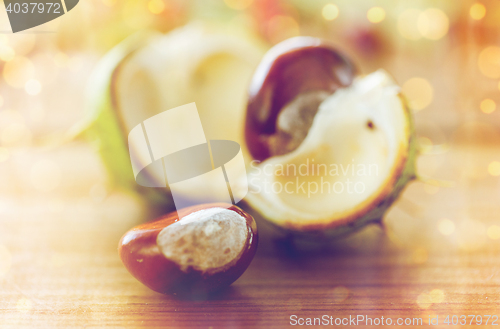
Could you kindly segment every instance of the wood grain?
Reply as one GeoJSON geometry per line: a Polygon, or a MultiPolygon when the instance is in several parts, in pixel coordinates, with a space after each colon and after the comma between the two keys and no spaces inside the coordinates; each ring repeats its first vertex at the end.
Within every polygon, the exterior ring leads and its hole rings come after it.
{"type": "Polygon", "coordinates": [[[488,228],[498,223],[500,205],[497,179],[488,174],[486,165],[500,153],[496,148],[455,147],[445,154],[425,157],[420,163],[421,171],[454,181],[456,186],[436,189],[415,181],[405,192],[403,197],[387,216],[385,228],[372,226],[355,235],[320,248],[295,244],[286,239],[278,239],[265,223],[260,220],[261,242],[257,256],[245,274],[228,289],[215,296],[198,296],[193,300],[185,300],[152,292],[130,276],[120,262],[116,249],[119,238],[127,229],[147,219],[145,205],[131,196],[115,191],[108,191],[104,200],[96,195],[96,186],[104,176],[102,167],[92,151],[82,144],[71,146],[41,155],[59,163],[63,178],[59,187],[51,193],[36,192],[25,178],[26,172],[14,163],[18,161],[36,161],[40,156],[33,153],[15,155],[9,164],[2,164],[0,175],[12,184],[1,187],[0,226],[0,328],[123,328],[146,327],[179,328],[247,328],[290,327],[290,315],[302,317],[344,317],[361,315],[388,318],[422,317],[425,325],[429,315],[438,315],[441,323],[446,315],[492,314],[500,315],[500,279],[499,242],[488,236],[488,228]],[[456,224],[454,232],[448,236],[441,234],[437,225],[445,216],[456,224]]]}

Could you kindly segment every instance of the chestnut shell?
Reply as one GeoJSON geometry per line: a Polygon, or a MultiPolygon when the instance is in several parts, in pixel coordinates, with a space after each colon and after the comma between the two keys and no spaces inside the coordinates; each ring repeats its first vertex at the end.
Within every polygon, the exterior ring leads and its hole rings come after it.
{"type": "Polygon", "coordinates": [[[258,237],[256,224],[253,218],[237,206],[220,203],[212,203],[193,206],[172,212],[157,220],[140,225],[127,232],[120,240],[118,249],[121,260],[127,269],[135,278],[154,291],[166,294],[172,293],[184,295],[202,295],[211,293],[231,284],[240,277],[250,264],[256,252],[258,243],[258,237]],[[181,217],[197,211],[215,207],[225,208],[236,212],[246,220],[248,229],[248,236],[246,244],[236,263],[230,263],[228,267],[216,273],[204,273],[190,267],[187,272],[182,271],[178,265],[164,256],[157,244],[157,237],[161,230],[177,221],[181,217]]]}
{"type": "Polygon", "coordinates": [[[283,107],[299,95],[308,92],[325,91],[331,94],[339,89],[350,85],[356,75],[357,70],[353,62],[330,45],[319,39],[311,37],[296,37],[285,41],[273,47],[262,60],[253,77],[249,91],[249,98],[246,115],[245,126],[245,139],[251,155],[256,159],[262,161],[274,155],[270,147],[269,138],[276,133],[276,124],[278,116],[283,107]]]}

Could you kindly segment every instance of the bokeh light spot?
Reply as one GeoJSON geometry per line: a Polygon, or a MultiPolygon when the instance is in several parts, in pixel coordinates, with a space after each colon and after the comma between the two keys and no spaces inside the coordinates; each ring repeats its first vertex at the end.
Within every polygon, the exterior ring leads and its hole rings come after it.
{"type": "Polygon", "coordinates": [[[500,226],[496,225],[491,225],[493,226],[488,227],[487,231],[487,235],[490,239],[495,240],[496,240],[500,239],[500,226]]]}
{"type": "Polygon", "coordinates": [[[38,80],[32,79],[31,79],[27,81],[25,85],[25,91],[30,95],[35,95],[39,94],[42,88],[41,84],[38,80]]]}
{"type": "Polygon", "coordinates": [[[418,138],[418,144],[419,148],[422,153],[427,153],[431,151],[433,147],[433,143],[431,139],[427,137],[421,136],[419,137],[418,138]]]}
{"type": "Polygon", "coordinates": [[[445,219],[441,219],[438,223],[438,229],[440,233],[446,236],[448,236],[454,233],[455,229],[455,225],[454,222],[448,219],[444,218],[445,219]]]}
{"type": "Polygon", "coordinates": [[[486,13],[486,9],[484,5],[480,3],[474,3],[470,8],[469,13],[472,19],[476,20],[480,20],[484,17],[486,13]]]}
{"type": "Polygon", "coordinates": [[[337,6],[334,4],[327,4],[323,7],[322,11],[322,15],[325,20],[331,21],[337,18],[339,14],[339,10],[337,6]]]}
{"type": "Polygon", "coordinates": [[[0,45],[0,59],[3,61],[7,62],[12,60],[15,56],[15,50],[10,47],[6,45],[0,45]]]}
{"type": "Polygon", "coordinates": [[[13,87],[20,88],[24,87],[27,81],[33,78],[35,71],[34,66],[30,60],[24,57],[18,56],[13,59],[13,60],[6,62],[3,72],[3,76],[5,80],[9,85],[13,87]]]}
{"type": "Polygon", "coordinates": [[[423,292],[425,293],[422,293],[418,296],[416,301],[419,307],[423,309],[425,309],[429,308],[432,304],[432,297],[429,293],[423,292]]]}
{"type": "Polygon", "coordinates": [[[480,107],[481,111],[487,114],[489,114],[495,111],[496,107],[496,103],[493,100],[489,99],[485,99],[480,103],[480,107]]]}
{"type": "Polygon", "coordinates": [[[386,15],[385,11],[383,8],[379,7],[374,7],[370,9],[369,9],[367,13],[367,19],[372,23],[378,23],[384,20],[386,15]]]}
{"type": "Polygon", "coordinates": [[[488,173],[493,176],[500,176],[500,162],[496,161],[492,161],[488,166],[488,173]]]}
{"type": "Polygon", "coordinates": [[[444,301],[445,297],[445,293],[440,289],[433,289],[432,291],[428,292],[424,292],[422,293],[418,296],[416,301],[418,305],[421,309],[426,309],[432,306],[432,304],[442,303],[444,301]]]}
{"type": "Polygon", "coordinates": [[[36,189],[44,192],[48,192],[53,190],[60,184],[61,178],[61,173],[60,169],[58,165],[52,161],[43,159],[37,162],[32,166],[30,174],[31,181],[33,185],[36,189]]]}
{"type": "Polygon", "coordinates": [[[16,306],[16,307],[19,312],[26,313],[30,310],[32,309],[32,302],[30,299],[24,298],[20,298],[17,303],[16,306]]]}
{"type": "Polygon", "coordinates": [[[243,10],[247,8],[252,4],[253,0],[224,0],[225,4],[230,8],[236,10],[243,10]]]}
{"type": "Polygon", "coordinates": [[[148,4],[148,8],[150,12],[154,14],[158,14],[162,13],[165,9],[165,3],[161,0],[150,0],[148,4]]]}
{"type": "Polygon", "coordinates": [[[485,76],[490,78],[495,79],[500,77],[500,47],[494,46],[490,46],[482,50],[479,56],[478,61],[478,65],[481,72],[485,76]]]}
{"type": "Polygon", "coordinates": [[[433,88],[431,84],[424,78],[415,77],[408,80],[403,84],[402,88],[402,92],[408,99],[409,104],[411,109],[416,110],[421,110],[428,106],[432,102],[433,98],[433,88]]]}
{"type": "Polygon", "coordinates": [[[432,303],[442,303],[444,300],[445,296],[444,292],[440,289],[433,289],[429,294],[432,303]]]}
{"type": "Polygon", "coordinates": [[[428,39],[435,40],[439,40],[447,34],[449,27],[449,20],[446,14],[442,10],[434,8],[430,8],[419,14],[417,22],[417,27],[420,34],[424,37],[428,39]]]}
{"type": "Polygon", "coordinates": [[[349,289],[343,286],[336,286],[332,291],[331,295],[334,303],[341,303],[343,302],[348,298],[349,294],[349,289]]]}
{"type": "Polygon", "coordinates": [[[121,5],[123,9],[121,11],[121,15],[123,22],[133,29],[143,29],[149,27],[151,23],[150,14],[148,7],[148,2],[144,1],[122,1],[121,5]]]}
{"type": "Polygon", "coordinates": [[[496,109],[496,104],[493,100],[489,99],[483,99],[485,100],[481,101],[480,106],[481,111],[487,114],[489,114],[495,111],[496,109]]]}

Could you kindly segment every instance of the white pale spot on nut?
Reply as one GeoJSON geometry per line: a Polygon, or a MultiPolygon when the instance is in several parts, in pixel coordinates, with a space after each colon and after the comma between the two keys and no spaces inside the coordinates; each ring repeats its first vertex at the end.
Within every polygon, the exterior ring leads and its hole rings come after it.
{"type": "Polygon", "coordinates": [[[234,211],[222,208],[209,208],[192,213],[178,221],[164,228],[158,235],[157,243],[164,256],[174,262],[185,272],[190,267],[196,270],[204,272],[217,272],[223,270],[227,264],[237,260],[243,250],[248,236],[248,232],[245,218],[234,211]]]}

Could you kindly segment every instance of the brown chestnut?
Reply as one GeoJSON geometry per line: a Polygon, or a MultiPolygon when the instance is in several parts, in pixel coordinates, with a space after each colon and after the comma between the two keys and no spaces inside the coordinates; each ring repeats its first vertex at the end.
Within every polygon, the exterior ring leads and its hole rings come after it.
{"type": "Polygon", "coordinates": [[[320,104],[326,97],[332,94],[338,89],[350,85],[356,75],[357,69],[352,62],[333,47],[316,38],[310,37],[296,37],[285,41],[273,47],[264,57],[256,71],[250,86],[245,125],[245,138],[249,151],[254,158],[262,161],[272,156],[289,153],[299,146],[305,138],[320,104]]]}
{"type": "Polygon", "coordinates": [[[215,203],[194,206],[182,209],[177,212],[173,212],[155,221],[138,226],[130,230],[121,238],[118,249],[121,260],[130,273],[141,282],[153,290],[162,293],[201,294],[209,294],[223,287],[228,286],[242,275],[249,265],[255,255],[258,242],[258,235],[255,221],[251,216],[236,206],[225,204],[215,203]]]}

